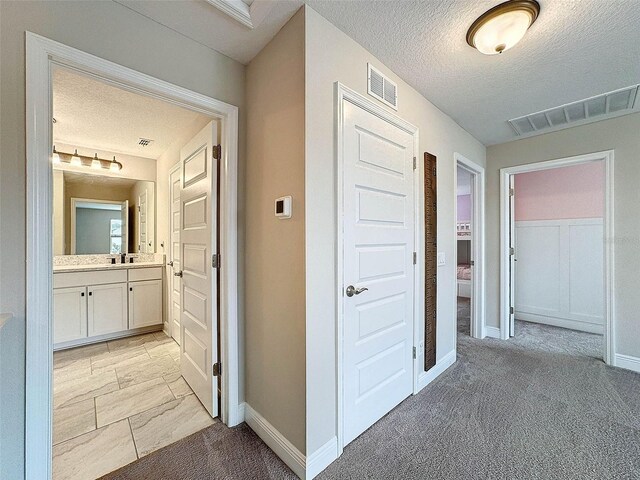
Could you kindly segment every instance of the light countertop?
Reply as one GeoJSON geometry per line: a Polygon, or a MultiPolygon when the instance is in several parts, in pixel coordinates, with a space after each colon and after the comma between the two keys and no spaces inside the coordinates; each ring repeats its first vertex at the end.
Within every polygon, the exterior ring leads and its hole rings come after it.
{"type": "Polygon", "coordinates": [[[137,263],[127,263],[105,264],[96,264],[74,265],[62,265],[53,267],[53,273],[72,272],[101,271],[99,270],[129,269],[136,268],[164,267],[164,262],[139,262],[137,263]]]}

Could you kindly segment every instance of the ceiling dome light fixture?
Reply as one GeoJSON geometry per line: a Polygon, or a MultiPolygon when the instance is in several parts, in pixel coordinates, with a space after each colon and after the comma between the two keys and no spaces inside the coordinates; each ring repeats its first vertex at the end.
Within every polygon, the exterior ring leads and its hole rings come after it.
{"type": "Polygon", "coordinates": [[[535,0],[509,0],[490,9],[473,22],[467,33],[466,39],[468,44],[484,54],[489,55],[499,54],[515,46],[524,36],[529,28],[536,20],[540,11],[540,4],[535,0]]]}

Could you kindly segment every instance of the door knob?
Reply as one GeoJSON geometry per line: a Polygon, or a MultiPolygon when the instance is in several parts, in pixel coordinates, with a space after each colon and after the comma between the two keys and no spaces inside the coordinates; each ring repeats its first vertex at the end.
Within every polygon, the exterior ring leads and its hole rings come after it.
{"type": "Polygon", "coordinates": [[[347,287],[346,291],[346,295],[349,297],[353,297],[354,295],[358,295],[362,293],[363,292],[369,290],[366,287],[356,288],[352,285],[351,285],[347,287]]]}
{"type": "Polygon", "coordinates": [[[181,271],[177,271],[179,272],[174,272],[174,276],[178,277],[182,277],[183,276],[183,272],[181,271]]]}

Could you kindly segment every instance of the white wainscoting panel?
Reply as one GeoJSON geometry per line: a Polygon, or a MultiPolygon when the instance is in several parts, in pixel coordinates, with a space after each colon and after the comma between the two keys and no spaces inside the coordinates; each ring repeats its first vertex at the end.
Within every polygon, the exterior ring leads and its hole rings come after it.
{"type": "Polygon", "coordinates": [[[516,291],[515,306],[517,319],[602,334],[604,329],[604,251],[602,219],[565,219],[567,220],[516,221],[516,291]]]}

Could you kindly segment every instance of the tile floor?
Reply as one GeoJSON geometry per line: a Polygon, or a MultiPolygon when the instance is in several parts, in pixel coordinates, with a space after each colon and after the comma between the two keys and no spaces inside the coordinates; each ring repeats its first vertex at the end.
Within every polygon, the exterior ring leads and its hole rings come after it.
{"type": "Polygon", "coordinates": [[[162,331],[62,351],[54,353],[53,480],[92,480],[206,427],[214,422],[180,374],[179,346],[162,331]]]}

